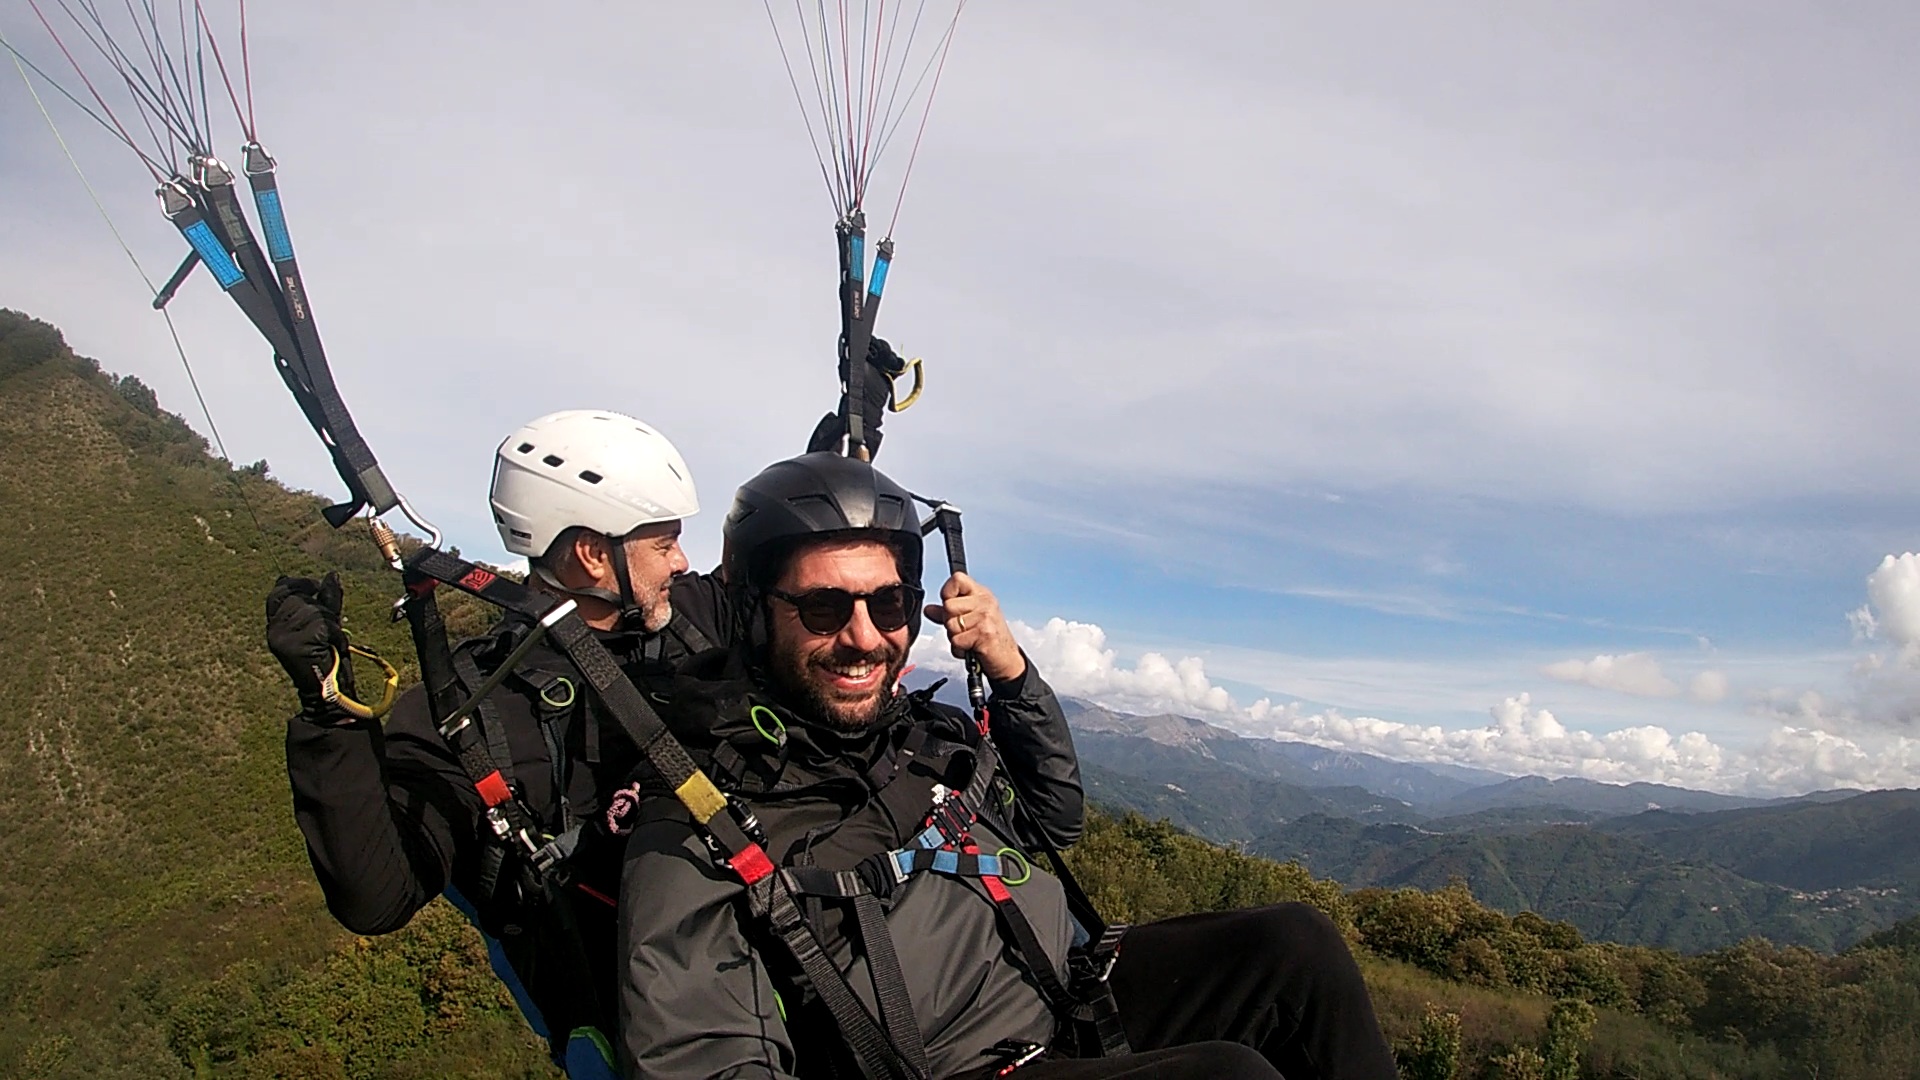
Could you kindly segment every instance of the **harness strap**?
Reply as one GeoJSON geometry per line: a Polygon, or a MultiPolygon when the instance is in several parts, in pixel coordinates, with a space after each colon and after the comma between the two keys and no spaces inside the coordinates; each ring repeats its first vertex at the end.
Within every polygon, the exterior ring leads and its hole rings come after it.
{"type": "MultiPolygon", "coordinates": [[[[1092,1027],[1094,1043],[1100,1056],[1117,1056],[1131,1053],[1118,1005],[1108,980],[1118,953],[1122,938],[1128,928],[1125,924],[1109,925],[1088,950],[1069,956],[1069,969],[1073,993],[1079,1004],[1074,1013],[1075,1019],[1092,1027]]],[[[1094,1050],[1094,1046],[1081,1046],[1082,1051],[1094,1050]]]]}
{"type": "MultiPolygon", "coordinates": [[[[490,696],[478,704],[478,724],[492,768],[506,779],[510,790],[517,786],[512,774],[514,767],[514,759],[497,709],[490,696]]],[[[469,648],[460,648],[453,651],[454,669],[463,686],[470,689],[480,686],[484,678],[469,648]]]]}
{"type": "Polygon", "coordinates": [[[710,651],[718,646],[695,624],[677,609],[666,629],[678,639],[690,655],[710,651]]]}
{"type": "MultiPolygon", "coordinates": [[[[801,968],[808,983],[832,1017],[843,1038],[853,1050],[862,1075],[869,1080],[926,1080],[925,1068],[916,1068],[894,1044],[861,1002],[841,972],[826,953],[784,883],[785,871],[748,885],[748,908],[783,944],[801,968]]],[[[912,1034],[918,1039],[917,1025],[912,1034]]]]}
{"type": "Polygon", "coordinates": [[[325,359],[290,244],[269,157],[256,146],[248,146],[247,166],[275,270],[267,264],[234,195],[231,173],[213,161],[202,166],[206,182],[191,187],[178,179],[162,186],[163,209],[204,264],[274,350],[276,368],[313,429],[328,448],[337,472],[350,491],[350,501],[324,510],[329,523],[339,528],[365,505],[383,514],[400,503],[337,391],[325,359]]]}
{"type": "Polygon", "coordinates": [[[924,1045],[890,932],[879,899],[870,894],[855,897],[852,903],[882,1024],[891,1043],[914,1069],[915,1075],[926,1076],[930,1070],[924,1045]]]}
{"type": "MultiPolygon", "coordinates": [[[[749,886],[773,873],[757,820],[745,807],[727,798],[697,765],[583,620],[571,611],[552,621],[548,636],[577,669],[644,758],[686,808],[717,860],[725,864],[749,886]]],[[[434,548],[421,547],[406,559],[407,570],[420,577],[445,583],[498,606],[544,622],[553,608],[548,598],[524,586],[434,548]]]]}

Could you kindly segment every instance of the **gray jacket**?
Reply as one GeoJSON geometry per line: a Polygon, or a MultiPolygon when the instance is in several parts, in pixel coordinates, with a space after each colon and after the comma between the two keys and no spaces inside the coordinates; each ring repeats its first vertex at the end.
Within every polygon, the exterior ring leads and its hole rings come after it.
{"type": "MultiPolygon", "coordinates": [[[[717,865],[677,802],[649,799],[628,844],[621,889],[621,1061],[628,1076],[653,1078],[810,1077],[827,1073],[821,1047],[838,1048],[831,1020],[817,1002],[800,1009],[784,948],[751,921],[738,878],[717,865]]],[[[981,880],[928,872],[912,876],[886,900],[886,920],[935,1078],[975,1072],[993,1063],[990,1049],[1003,1039],[1048,1043],[1057,1020],[1013,943],[1006,939],[981,880]]],[[[861,855],[903,846],[919,831],[919,818],[852,827],[854,811],[868,805],[905,732],[958,713],[945,705],[915,702],[867,737],[841,737],[789,719],[788,755],[776,778],[745,798],[767,830],[769,853],[778,864],[807,860],[828,869],[848,869],[861,855]]],[[[1025,677],[996,689],[990,705],[1001,768],[1048,842],[1062,848],[1078,838],[1085,814],[1077,760],[1056,696],[1030,665],[1025,677]]],[[[1062,980],[1074,929],[1057,879],[1037,869],[1011,891],[1062,980]]],[[[820,941],[871,1014],[878,1015],[864,954],[840,928],[844,905],[826,903],[820,941]]],[[[720,691],[720,715],[686,719],[682,731],[726,729],[728,713],[744,713],[744,701],[720,691]]],[[[1026,845],[982,820],[971,831],[982,853],[1026,845]]],[[[903,770],[891,783],[914,783],[903,770]]]]}

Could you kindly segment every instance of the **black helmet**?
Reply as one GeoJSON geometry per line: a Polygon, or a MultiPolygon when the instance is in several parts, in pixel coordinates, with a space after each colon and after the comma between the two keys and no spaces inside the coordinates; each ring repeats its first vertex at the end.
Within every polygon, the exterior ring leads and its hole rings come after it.
{"type": "MultiPolygon", "coordinates": [[[[724,524],[724,568],[740,633],[758,649],[765,644],[768,627],[761,615],[763,597],[791,553],[806,541],[866,536],[884,541],[894,550],[902,582],[920,588],[925,551],[911,493],[869,464],[826,450],[775,463],[741,486],[724,524]]],[[[907,625],[909,642],[917,640],[922,618],[916,608],[907,625]]]]}
{"type": "Polygon", "coordinates": [[[739,487],[723,528],[726,576],[733,589],[750,592],[753,603],[778,571],[782,559],[804,540],[873,534],[891,544],[899,556],[902,581],[919,586],[924,559],[921,526],[909,492],[868,463],[828,451],[810,453],[773,464],[739,487]]]}

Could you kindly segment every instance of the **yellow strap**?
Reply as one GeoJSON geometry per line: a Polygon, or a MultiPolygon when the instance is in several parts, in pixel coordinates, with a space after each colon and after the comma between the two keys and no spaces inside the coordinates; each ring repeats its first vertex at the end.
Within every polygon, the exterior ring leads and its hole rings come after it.
{"type": "Polygon", "coordinates": [[[675,794],[689,810],[697,822],[703,825],[726,807],[726,798],[704,773],[696,770],[682,785],[675,789],[675,794]]]}

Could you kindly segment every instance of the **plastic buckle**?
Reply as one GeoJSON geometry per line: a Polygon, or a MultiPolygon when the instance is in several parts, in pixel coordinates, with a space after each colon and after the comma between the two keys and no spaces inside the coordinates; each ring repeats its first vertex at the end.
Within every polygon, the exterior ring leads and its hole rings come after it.
{"type": "Polygon", "coordinates": [[[1005,1064],[994,1074],[997,1078],[1007,1076],[1019,1068],[1040,1058],[1046,1051],[1046,1045],[1010,1039],[1005,1039],[995,1044],[987,1053],[999,1058],[1005,1064]]]}

